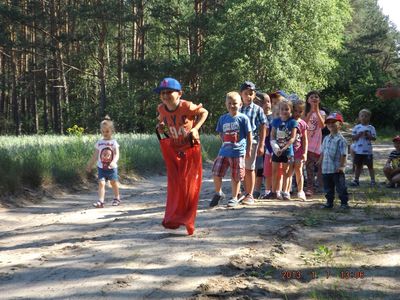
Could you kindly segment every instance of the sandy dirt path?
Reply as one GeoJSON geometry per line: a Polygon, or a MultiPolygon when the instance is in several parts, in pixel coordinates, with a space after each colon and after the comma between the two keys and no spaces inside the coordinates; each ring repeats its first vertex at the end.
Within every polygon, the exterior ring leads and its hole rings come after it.
{"type": "MultiPolygon", "coordinates": [[[[66,194],[21,208],[0,209],[0,299],[298,299],[400,299],[400,194],[398,189],[388,191],[381,186],[374,189],[365,188],[362,192],[353,193],[350,211],[322,211],[319,207],[323,200],[322,194],[307,201],[259,201],[253,206],[241,206],[231,210],[222,205],[214,209],[207,208],[214,189],[208,164],[205,171],[195,234],[188,237],[184,228],[175,231],[162,229],[161,225],[164,209],[166,177],[159,176],[121,187],[123,205],[116,207],[108,205],[103,209],[90,208],[96,198],[96,191],[66,194]]],[[[391,147],[383,145],[375,149],[385,156],[391,147]]],[[[224,189],[229,195],[229,182],[224,182],[224,189]]]]}

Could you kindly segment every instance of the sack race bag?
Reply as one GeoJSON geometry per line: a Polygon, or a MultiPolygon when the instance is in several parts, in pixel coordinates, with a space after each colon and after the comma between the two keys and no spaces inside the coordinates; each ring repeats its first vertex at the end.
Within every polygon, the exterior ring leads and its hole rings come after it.
{"type": "Polygon", "coordinates": [[[166,138],[161,138],[160,132],[156,131],[160,144],[161,151],[165,162],[167,173],[167,198],[164,218],[162,224],[165,228],[172,229],[176,229],[182,225],[185,226],[189,235],[193,234],[195,227],[195,222],[202,181],[202,166],[201,145],[191,143],[191,147],[183,152],[176,152],[171,145],[171,139],[165,134],[166,138]]]}

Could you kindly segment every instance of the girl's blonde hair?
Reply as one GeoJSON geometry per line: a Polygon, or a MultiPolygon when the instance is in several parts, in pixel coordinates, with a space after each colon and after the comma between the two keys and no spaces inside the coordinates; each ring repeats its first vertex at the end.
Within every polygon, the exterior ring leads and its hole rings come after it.
{"type": "Polygon", "coordinates": [[[101,121],[100,125],[100,129],[104,128],[105,127],[112,128],[110,129],[114,132],[115,131],[114,124],[110,117],[108,116],[110,115],[107,115],[105,116],[103,121],[101,121]]]}

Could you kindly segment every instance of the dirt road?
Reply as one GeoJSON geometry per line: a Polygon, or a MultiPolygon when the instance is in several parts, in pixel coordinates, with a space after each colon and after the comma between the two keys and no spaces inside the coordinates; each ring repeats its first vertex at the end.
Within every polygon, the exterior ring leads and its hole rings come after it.
{"type": "MultiPolygon", "coordinates": [[[[103,209],[92,208],[90,204],[96,200],[96,190],[56,196],[22,208],[0,209],[0,299],[219,299],[400,299],[400,190],[389,190],[381,186],[373,189],[365,187],[353,192],[351,199],[352,209],[343,212],[338,208],[326,212],[319,208],[323,201],[323,194],[306,201],[258,201],[256,205],[227,209],[224,205],[210,210],[208,205],[214,191],[208,165],[205,172],[195,234],[187,237],[185,228],[174,231],[164,230],[161,225],[164,209],[166,179],[163,175],[121,187],[123,204],[117,208],[108,205],[103,209]]],[[[375,149],[386,155],[390,147],[382,146],[375,149]]],[[[229,183],[224,181],[224,189],[229,195],[229,183]]]]}

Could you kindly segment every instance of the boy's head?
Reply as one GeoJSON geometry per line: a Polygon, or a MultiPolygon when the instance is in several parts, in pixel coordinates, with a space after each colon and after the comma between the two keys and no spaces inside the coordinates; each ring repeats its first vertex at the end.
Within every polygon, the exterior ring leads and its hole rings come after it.
{"type": "Polygon", "coordinates": [[[327,127],[330,131],[332,133],[336,133],[341,127],[343,123],[343,118],[341,114],[336,112],[335,112],[333,113],[332,113],[326,118],[325,123],[327,127]]]}
{"type": "Polygon", "coordinates": [[[359,113],[358,117],[360,122],[360,123],[364,125],[369,124],[371,116],[371,111],[367,109],[362,109],[359,113]]]}
{"type": "Polygon", "coordinates": [[[233,91],[226,94],[226,98],[225,103],[228,113],[233,116],[237,115],[238,112],[242,105],[242,102],[241,97],[239,93],[233,91]]]}
{"type": "Polygon", "coordinates": [[[394,137],[392,141],[393,141],[394,146],[397,151],[400,151],[400,135],[398,135],[394,137]]]}
{"type": "Polygon", "coordinates": [[[255,84],[253,82],[249,81],[245,81],[240,87],[240,94],[242,98],[244,106],[245,105],[249,105],[252,103],[256,96],[256,91],[255,93],[256,88],[255,84]]]}
{"type": "Polygon", "coordinates": [[[159,94],[160,95],[160,99],[166,104],[171,103],[176,103],[180,98],[182,94],[182,90],[181,85],[176,79],[169,77],[165,77],[160,83],[158,87],[153,90],[154,92],[159,94]]]}

